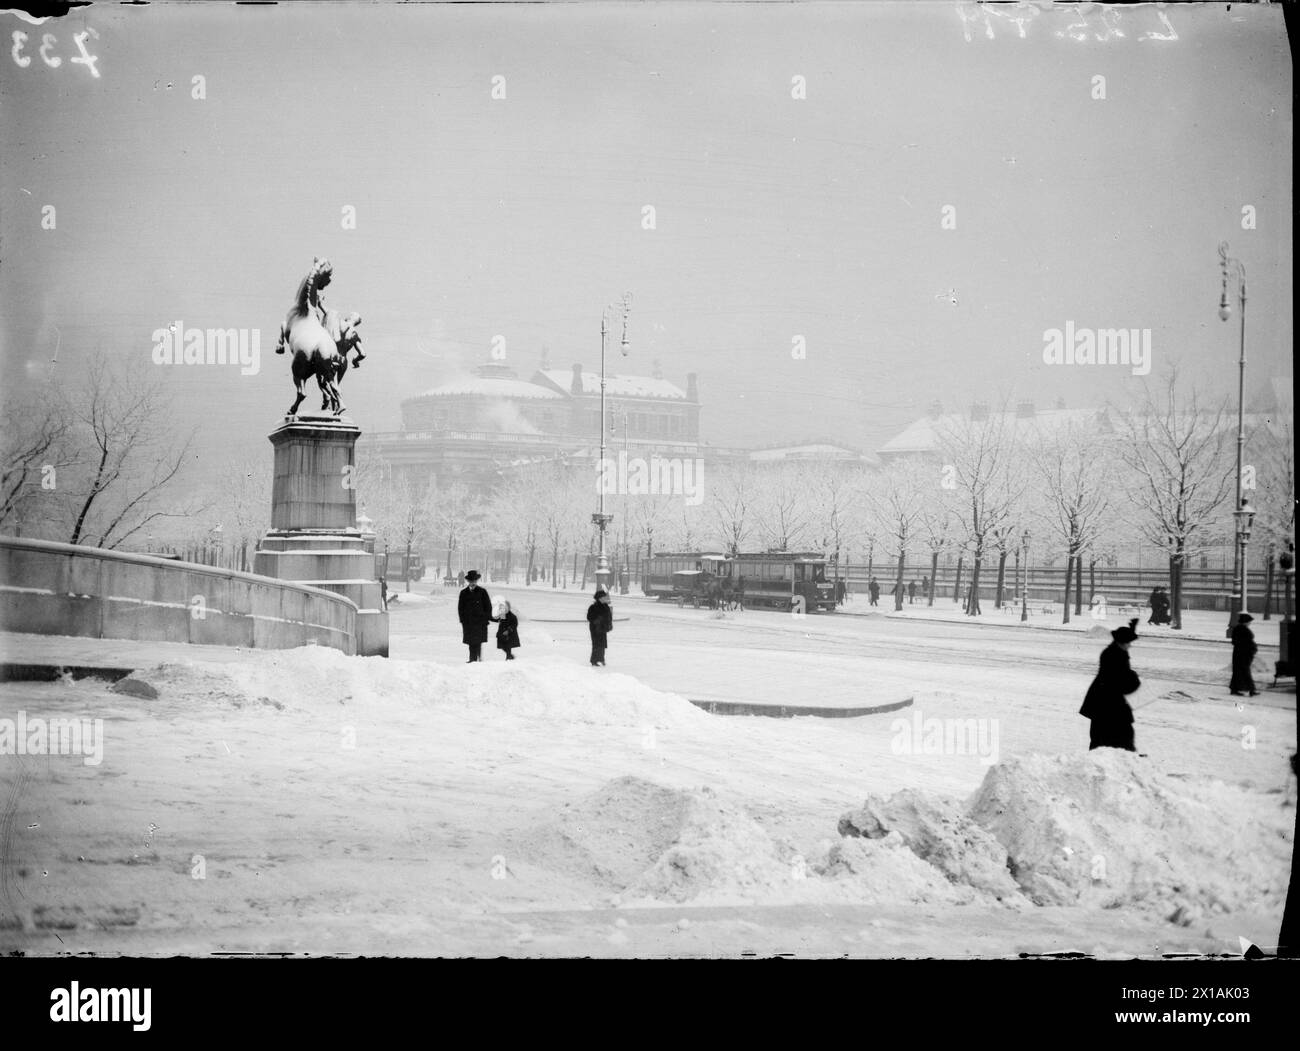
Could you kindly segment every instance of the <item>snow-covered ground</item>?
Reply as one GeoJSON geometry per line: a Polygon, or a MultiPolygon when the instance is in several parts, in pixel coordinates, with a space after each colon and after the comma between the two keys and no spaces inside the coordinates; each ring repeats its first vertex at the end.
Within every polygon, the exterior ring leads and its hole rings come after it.
{"type": "Polygon", "coordinates": [[[147,701],[91,681],[0,685],[0,718],[82,715],[105,720],[102,764],[65,756],[0,756],[0,949],[166,953],[238,950],[428,954],[795,955],[999,955],[1070,950],[1145,955],[1175,951],[1238,951],[1240,938],[1274,944],[1289,867],[1296,790],[1286,762],[1295,744],[1294,691],[1227,697],[1228,646],[1186,639],[1134,644],[1138,744],[1147,757],[1087,752],[1087,722],[1076,714],[1104,638],[909,618],[715,614],[617,597],[608,669],[587,666],[585,596],[537,588],[489,589],[516,605],[523,647],[509,665],[489,646],[485,663],[466,666],[451,593],[416,589],[420,600],[392,606],[392,659],[350,657],[315,647],[214,662],[200,647],[179,661],[172,650],[137,675],[159,691],[147,701]],[[852,719],[729,717],[703,713],[685,697],[848,706],[914,699],[900,712],[852,719]]]}

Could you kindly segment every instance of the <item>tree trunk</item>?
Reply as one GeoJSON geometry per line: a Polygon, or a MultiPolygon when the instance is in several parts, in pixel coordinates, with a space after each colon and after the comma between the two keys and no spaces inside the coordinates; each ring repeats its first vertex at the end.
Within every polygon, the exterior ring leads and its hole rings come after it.
{"type": "Polygon", "coordinates": [[[963,567],[964,554],[959,554],[957,563],[953,594],[953,601],[955,605],[961,601],[961,595],[960,590],[963,567]]]}
{"type": "Polygon", "coordinates": [[[411,564],[411,543],[409,537],[406,546],[406,556],[404,568],[405,590],[408,594],[410,591],[411,564]]]}
{"type": "Polygon", "coordinates": [[[1095,607],[1097,594],[1095,576],[1096,558],[1090,558],[1089,567],[1089,599],[1090,605],[1095,607]]]}
{"type": "Polygon", "coordinates": [[[1082,556],[1080,552],[1075,557],[1075,615],[1081,615],[1082,609],[1082,556]]]}
{"type": "Polygon", "coordinates": [[[934,603],[934,595],[937,584],[937,569],[939,557],[939,551],[936,549],[932,551],[931,562],[931,571],[928,592],[928,606],[932,607],[934,603]]]}
{"type": "Polygon", "coordinates": [[[525,582],[525,586],[530,587],[534,577],[536,543],[529,541],[525,582]]]}
{"type": "Polygon", "coordinates": [[[553,589],[558,586],[557,580],[559,560],[559,554],[558,545],[553,547],[551,573],[551,584],[553,589]]]}
{"type": "Polygon", "coordinates": [[[971,582],[969,590],[969,598],[966,611],[968,616],[982,615],[979,599],[979,587],[980,571],[982,563],[982,552],[977,552],[974,557],[971,582]]]}
{"type": "Polygon", "coordinates": [[[995,600],[995,608],[1001,609],[1003,605],[1003,597],[1005,578],[1005,569],[1008,553],[1005,549],[1000,551],[999,558],[995,600]]]}
{"type": "Polygon", "coordinates": [[[896,570],[895,597],[895,611],[901,611],[903,607],[903,582],[905,567],[905,551],[900,548],[896,570]]]}
{"type": "Polygon", "coordinates": [[[1273,573],[1274,560],[1266,555],[1266,574],[1262,616],[1264,620],[1269,620],[1271,616],[1271,607],[1272,593],[1274,581],[1274,571],[1273,573]]]}
{"type": "Polygon", "coordinates": [[[1067,553],[1067,560],[1065,586],[1063,605],[1063,624],[1070,624],[1070,594],[1073,581],[1074,557],[1073,553],[1067,553]]]}
{"type": "Polygon", "coordinates": [[[1182,569],[1183,557],[1181,551],[1177,551],[1171,556],[1170,565],[1171,630],[1182,630],[1181,616],[1182,608],[1182,569]]]}

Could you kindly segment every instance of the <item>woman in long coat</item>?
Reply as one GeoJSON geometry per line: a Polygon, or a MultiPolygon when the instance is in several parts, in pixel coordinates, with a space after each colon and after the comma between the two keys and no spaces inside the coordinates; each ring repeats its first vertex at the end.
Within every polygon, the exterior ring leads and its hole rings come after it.
{"type": "Polygon", "coordinates": [[[493,618],[499,622],[497,633],[497,648],[505,651],[507,661],[515,659],[511,650],[520,647],[517,616],[513,613],[509,602],[504,602],[502,615],[498,618],[493,618]]]}
{"type": "Polygon", "coordinates": [[[469,647],[469,663],[482,661],[481,648],[488,638],[488,625],[492,618],[492,603],[487,591],[476,584],[481,574],[472,570],[465,575],[466,585],[460,592],[458,600],[458,614],[462,629],[462,642],[469,647]]]}
{"type": "Polygon", "coordinates": [[[1230,690],[1233,695],[1241,695],[1248,692],[1250,696],[1259,695],[1253,680],[1252,664],[1257,648],[1252,631],[1248,626],[1254,619],[1249,614],[1243,613],[1238,616],[1238,621],[1231,634],[1232,648],[1232,674],[1230,684],[1230,690]]]}
{"type": "Polygon", "coordinates": [[[1125,697],[1140,688],[1140,678],[1131,670],[1128,651],[1130,643],[1139,637],[1135,631],[1138,621],[1135,617],[1128,625],[1112,631],[1112,643],[1101,652],[1098,673],[1089,687],[1080,714],[1090,719],[1090,749],[1109,747],[1135,751],[1133,712],[1125,697]]]}
{"type": "Polygon", "coordinates": [[[608,603],[608,592],[599,588],[595,593],[593,602],[586,613],[592,642],[591,666],[605,666],[605,650],[607,646],[607,635],[612,629],[612,611],[608,603]]]}

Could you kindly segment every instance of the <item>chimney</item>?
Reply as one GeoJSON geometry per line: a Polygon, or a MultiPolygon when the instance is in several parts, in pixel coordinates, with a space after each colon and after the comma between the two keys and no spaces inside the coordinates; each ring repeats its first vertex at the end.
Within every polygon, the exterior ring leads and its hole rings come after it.
{"type": "Polygon", "coordinates": [[[987,420],[989,415],[989,410],[987,402],[976,402],[971,405],[970,412],[970,419],[974,422],[981,422],[987,420]]]}
{"type": "Polygon", "coordinates": [[[933,400],[930,404],[927,411],[930,419],[937,419],[943,414],[943,410],[941,402],[937,400],[933,400]]]}
{"type": "Polygon", "coordinates": [[[698,402],[697,374],[693,372],[687,374],[687,400],[694,402],[698,402]]]}
{"type": "Polygon", "coordinates": [[[1035,407],[1033,401],[1024,400],[1017,403],[1016,414],[1017,419],[1033,419],[1036,413],[1035,407]]]}
{"type": "Polygon", "coordinates": [[[583,394],[582,364],[576,362],[572,367],[571,394],[579,395],[583,394]]]}

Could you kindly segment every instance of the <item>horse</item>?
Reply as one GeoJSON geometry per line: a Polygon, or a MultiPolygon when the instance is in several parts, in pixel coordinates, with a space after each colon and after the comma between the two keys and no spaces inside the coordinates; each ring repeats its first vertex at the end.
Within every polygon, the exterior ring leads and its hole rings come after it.
{"type": "Polygon", "coordinates": [[[327,330],[313,314],[295,318],[289,326],[285,346],[293,352],[292,370],[297,396],[287,414],[294,416],[305,397],[304,384],[310,377],[315,376],[323,397],[321,409],[340,415],[346,410],[339,397],[338,383],[346,372],[348,350],[356,349],[359,361],[362,356],[357,328],[362,320],[355,312],[342,319],[333,310],[326,313],[327,330]]]}

